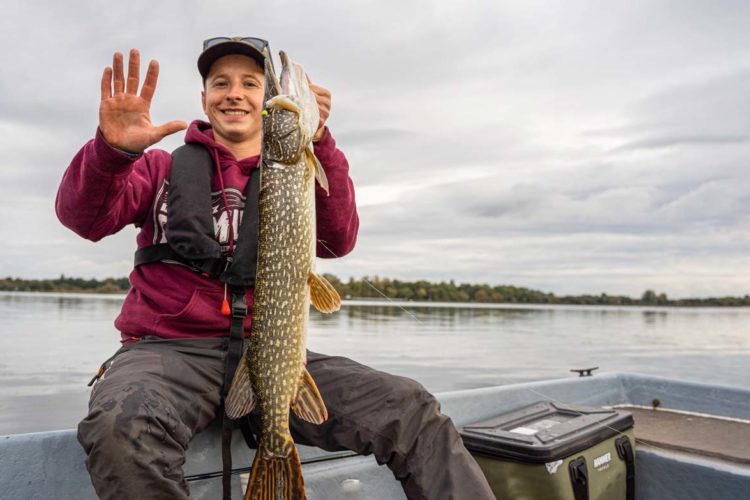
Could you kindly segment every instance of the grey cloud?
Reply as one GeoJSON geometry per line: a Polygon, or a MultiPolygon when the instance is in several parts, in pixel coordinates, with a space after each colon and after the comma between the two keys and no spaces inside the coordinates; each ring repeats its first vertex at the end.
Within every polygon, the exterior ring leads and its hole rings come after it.
{"type": "Polygon", "coordinates": [[[397,128],[375,128],[371,129],[346,129],[342,132],[336,134],[336,139],[338,143],[345,144],[349,147],[356,147],[365,144],[399,141],[412,139],[416,132],[397,128]]]}
{"type": "MultiPolygon", "coordinates": [[[[41,96],[33,99],[20,99],[15,91],[11,92],[7,91],[0,91],[0,115],[2,122],[49,127],[60,127],[81,122],[85,107],[82,102],[61,101],[50,97],[45,98],[41,96]]],[[[66,133],[67,129],[61,128],[60,133],[66,133]]]]}
{"type": "Polygon", "coordinates": [[[632,146],[639,147],[660,147],[664,144],[677,143],[731,143],[745,141],[750,133],[750,70],[743,69],[726,75],[696,80],[678,85],[671,85],[634,105],[631,112],[633,119],[636,123],[660,123],[662,128],[650,137],[634,139],[632,146]]]}
{"type": "Polygon", "coordinates": [[[368,217],[369,230],[377,234],[407,234],[411,236],[428,237],[446,227],[466,237],[512,231],[545,234],[590,233],[605,231],[615,233],[647,236],[654,233],[679,234],[697,226],[736,227],[750,211],[748,197],[735,177],[718,178],[709,171],[693,177],[631,180],[622,183],[616,177],[605,183],[591,176],[582,168],[572,177],[561,171],[540,176],[534,182],[509,180],[500,175],[484,179],[447,184],[412,193],[402,204],[363,208],[363,219],[368,217]]]}
{"type": "MultiPolygon", "coordinates": [[[[453,279],[460,275],[459,281],[487,282],[493,284],[510,283],[559,293],[589,293],[598,291],[639,295],[646,287],[669,291],[673,295],[724,293],[737,287],[743,279],[733,271],[748,263],[748,257],[742,250],[743,233],[697,232],[679,237],[656,234],[647,239],[606,233],[555,235],[546,236],[503,233],[484,238],[457,238],[448,233],[442,238],[417,240],[406,237],[397,245],[363,235],[367,244],[366,249],[357,250],[342,262],[325,262],[341,275],[383,274],[382,269],[399,269],[399,277],[406,279],[453,279]],[[709,276],[722,276],[722,282],[713,281],[709,276]]],[[[744,247],[749,243],[744,236],[744,247]]]]}
{"type": "Polygon", "coordinates": [[[741,135],[708,135],[702,136],[697,135],[693,136],[682,136],[658,137],[628,142],[612,150],[613,153],[643,149],[654,149],[667,148],[677,146],[694,146],[711,145],[734,144],[747,142],[749,136],[741,135]]]}
{"type": "MultiPolygon", "coordinates": [[[[677,12],[671,3],[574,1],[559,5],[520,1],[451,3],[422,1],[384,7],[381,3],[219,2],[132,1],[125,5],[9,2],[0,21],[4,68],[0,81],[0,124],[6,132],[0,193],[5,211],[16,205],[13,227],[4,226],[0,238],[17,243],[0,258],[26,277],[75,273],[87,276],[127,273],[132,257],[132,230],[93,246],[58,226],[51,211],[56,185],[72,155],[95,132],[101,72],[114,50],[141,49],[142,59],[158,58],[162,68],[152,111],[154,122],[200,117],[200,81],[194,65],[203,37],[238,34],[263,36],[304,64],[314,80],[333,91],[331,129],[350,161],[352,175],[358,188],[410,184],[416,188],[394,201],[361,207],[361,235],[356,252],[340,261],[320,263],[331,272],[513,283],[562,292],[643,290],[646,284],[659,284],[663,290],[745,290],[747,279],[750,200],[743,187],[749,185],[750,71],[744,63],[750,50],[746,21],[750,3],[682,1],[677,12]],[[52,258],[40,251],[51,239],[71,258],[52,258]],[[25,206],[26,196],[45,199],[25,206]],[[452,171],[446,182],[429,182],[452,171]],[[734,278],[726,279],[726,268],[737,270],[734,278]]],[[[168,150],[180,144],[179,136],[158,145],[168,150]]]]}
{"type": "Polygon", "coordinates": [[[665,123],[653,123],[639,122],[637,123],[631,123],[615,126],[611,126],[582,131],[581,135],[584,137],[589,137],[596,138],[600,137],[607,138],[617,138],[625,136],[630,136],[634,134],[642,134],[655,129],[658,130],[664,128],[665,123]]]}

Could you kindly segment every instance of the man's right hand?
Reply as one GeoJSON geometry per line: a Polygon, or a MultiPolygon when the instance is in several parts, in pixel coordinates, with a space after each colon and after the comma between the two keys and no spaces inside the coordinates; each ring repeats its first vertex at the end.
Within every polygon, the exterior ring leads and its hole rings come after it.
{"type": "Polygon", "coordinates": [[[150,62],[140,95],[137,95],[139,83],[140,59],[137,49],[131,49],[129,56],[129,64],[127,80],[125,80],[123,68],[123,55],[119,52],[114,54],[112,67],[105,68],[101,83],[101,100],[99,114],[100,128],[106,141],[113,147],[132,153],[140,153],[166,136],[187,128],[187,123],[183,121],[173,121],[157,126],[153,125],[150,118],[150,105],[157,83],[159,67],[156,59],[150,62]]]}

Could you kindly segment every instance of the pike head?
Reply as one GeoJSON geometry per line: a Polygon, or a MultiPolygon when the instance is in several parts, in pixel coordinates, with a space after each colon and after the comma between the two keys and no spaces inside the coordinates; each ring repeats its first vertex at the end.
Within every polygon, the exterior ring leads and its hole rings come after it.
{"type": "Polygon", "coordinates": [[[282,66],[281,75],[279,81],[267,64],[266,73],[269,79],[267,87],[268,91],[263,123],[263,153],[266,159],[286,164],[296,163],[310,146],[319,122],[319,113],[316,99],[309,87],[307,76],[302,66],[291,61],[284,51],[280,51],[282,66]]]}

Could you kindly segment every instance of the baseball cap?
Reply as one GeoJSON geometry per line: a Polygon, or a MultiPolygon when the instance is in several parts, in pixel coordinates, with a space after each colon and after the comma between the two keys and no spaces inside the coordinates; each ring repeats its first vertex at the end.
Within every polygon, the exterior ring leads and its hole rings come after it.
{"type": "Polygon", "coordinates": [[[267,57],[271,65],[270,48],[268,42],[263,39],[251,37],[216,37],[208,39],[203,42],[203,50],[199,57],[197,62],[199,71],[203,79],[205,80],[213,63],[222,56],[233,54],[240,54],[251,57],[257,61],[261,68],[265,68],[264,61],[267,57]]]}

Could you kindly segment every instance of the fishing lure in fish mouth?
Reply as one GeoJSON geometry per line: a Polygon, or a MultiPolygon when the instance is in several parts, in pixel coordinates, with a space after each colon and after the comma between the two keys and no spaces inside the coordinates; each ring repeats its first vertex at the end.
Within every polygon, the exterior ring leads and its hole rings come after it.
{"type": "Polygon", "coordinates": [[[245,499],[297,500],[306,498],[299,458],[289,428],[290,408],[301,420],[321,425],[329,416],[320,392],[306,368],[306,335],[310,303],[322,312],[334,312],[340,308],[341,299],[331,284],[314,270],[316,240],[315,219],[315,178],[327,192],[328,186],[323,169],[313,154],[312,139],[318,124],[318,107],[302,67],[294,63],[282,52],[282,70],[279,82],[270,66],[266,63],[266,105],[263,112],[263,130],[259,205],[258,258],[251,334],[225,402],[227,416],[234,419],[244,416],[257,407],[260,411],[261,433],[258,450],[254,459],[245,499]]]}

